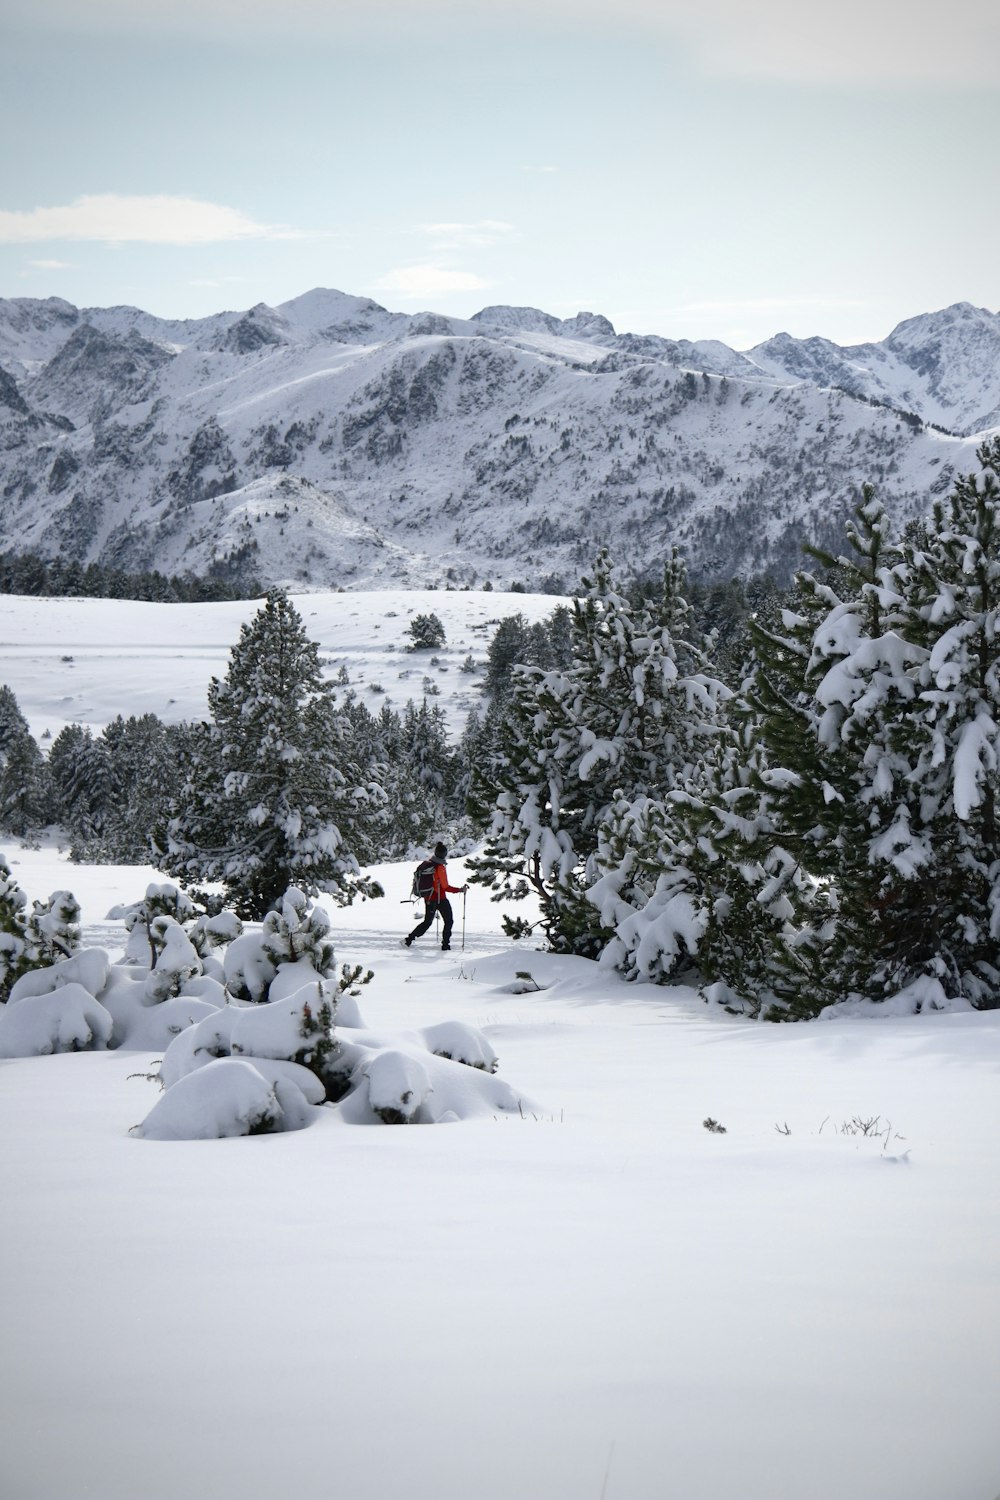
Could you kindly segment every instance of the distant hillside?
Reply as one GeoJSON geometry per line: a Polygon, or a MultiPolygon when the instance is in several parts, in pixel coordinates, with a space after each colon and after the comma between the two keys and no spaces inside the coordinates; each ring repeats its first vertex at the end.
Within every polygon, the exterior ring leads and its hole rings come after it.
{"type": "Polygon", "coordinates": [[[836,544],[862,482],[872,480],[899,521],[925,511],[957,473],[974,468],[978,433],[1000,424],[1000,316],[964,303],[902,323],[883,343],[846,348],[782,334],[742,354],[721,344],[616,333],[607,319],[586,312],[564,321],[530,308],[490,307],[469,320],[391,313],[370,300],[319,288],[287,303],[187,322],[162,320],[130,307],[80,310],[58,299],[0,301],[0,519],[7,548],[121,567],[285,583],[294,588],[356,588],[516,581],[537,589],[570,586],[604,543],[626,571],[647,572],[673,543],[683,548],[695,576],[793,570],[804,539],[836,544]]]}

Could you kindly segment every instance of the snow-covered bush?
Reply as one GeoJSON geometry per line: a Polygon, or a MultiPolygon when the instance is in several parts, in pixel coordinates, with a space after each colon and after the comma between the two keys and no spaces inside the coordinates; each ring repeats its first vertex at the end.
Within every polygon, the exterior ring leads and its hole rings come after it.
{"type": "Polygon", "coordinates": [[[25,998],[18,1004],[8,1003],[0,1012],[0,1057],[8,1058],[105,1049],[110,1041],[113,1028],[113,1017],[80,983],[70,981],[46,993],[25,998]]]}
{"type": "Polygon", "coordinates": [[[423,1029],[420,1034],[427,1047],[434,1055],[455,1061],[491,1074],[496,1072],[499,1064],[496,1053],[481,1032],[466,1024],[452,1021],[437,1024],[423,1029]]]}
{"type": "Polygon", "coordinates": [[[55,891],[47,901],[33,901],[32,910],[27,920],[27,935],[33,961],[41,965],[52,963],[66,957],[80,946],[80,905],[70,891],[55,891]]]}
{"type": "MultiPolygon", "coordinates": [[[[115,1047],[164,1052],[156,1078],[165,1093],[133,1134],[148,1139],[199,1139],[300,1129],[312,1122],[323,1104],[344,1101],[344,1117],[352,1122],[427,1123],[520,1108],[516,1094],[492,1079],[498,1059],[483,1035],[464,1024],[445,1022],[394,1043],[365,1029],[356,996],[373,975],[344,964],[337,975],[328,915],[293,887],[257,933],[241,933],[238,923],[215,925],[214,940],[235,933],[224,963],[232,991],[204,972],[194,944],[176,917],[161,913],[164,904],[186,919],[192,913],[178,892],[150,889],[145,902],[117,909],[140,939],[132,948],[133,959],[112,964],[105,951],[91,948],[19,975],[0,1014],[0,1058],[115,1047]]],[[[14,913],[24,912],[24,894],[11,898],[14,913]]]]}
{"type": "Polygon", "coordinates": [[[200,910],[187,894],[171,883],[150,883],[142,900],[134,903],[117,905],[108,913],[109,918],[123,920],[129,933],[124,960],[158,968],[167,930],[160,924],[162,919],[169,918],[183,929],[201,963],[200,968],[192,971],[206,973],[219,980],[223,979],[222,965],[214,955],[217,950],[232,942],[242,931],[242,923],[234,912],[226,910],[210,915],[200,910]]]}
{"type": "Polygon", "coordinates": [[[29,913],[26,896],[0,854],[0,1001],[5,999],[19,976],[27,971],[48,965],[71,954],[79,944],[79,906],[72,894],[66,891],[54,892],[47,902],[34,901],[29,913]]]}
{"type": "Polygon", "coordinates": [[[285,893],[276,909],[268,913],[259,931],[238,936],[228,947],[222,964],[227,991],[235,999],[263,1003],[290,993],[287,977],[273,998],[271,988],[280,970],[289,968],[300,977],[300,985],[310,982],[318,976],[326,980],[334,975],[334,947],[330,934],[330,918],[322,908],[313,906],[301,890],[292,886],[285,893]]]}
{"type": "Polygon", "coordinates": [[[75,953],[70,957],[25,972],[11,988],[8,1004],[15,1005],[25,1000],[54,992],[72,983],[78,983],[95,998],[101,996],[108,982],[111,966],[108,954],[102,949],[87,949],[75,953]]]}
{"type": "Polygon", "coordinates": [[[208,1062],[205,1067],[182,1078],[164,1094],[142,1123],[133,1127],[130,1133],[141,1138],[163,1140],[192,1140],[263,1134],[305,1128],[315,1113],[303,1091],[290,1078],[278,1077],[270,1082],[254,1065],[228,1057],[208,1062]]]}
{"type": "Polygon", "coordinates": [[[364,1069],[368,1088],[368,1099],[372,1112],[385,1124],[409,1124],[417,1117],[431,1092],[431,1085],[427,1070],[418,1059],[407,1053],[390,1049],[374,1053],[364,1069]]]}

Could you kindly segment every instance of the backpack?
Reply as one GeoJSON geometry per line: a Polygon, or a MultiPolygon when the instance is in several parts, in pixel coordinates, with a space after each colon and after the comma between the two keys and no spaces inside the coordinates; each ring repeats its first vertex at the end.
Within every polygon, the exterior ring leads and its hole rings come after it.
{"type": "Polygon", "coordinates": [[[411,890],[412,896],[427,902],[432,899],[434,880],[435,862],[431,859],[424,859],[416,868],[413,875],[411,890]]]}

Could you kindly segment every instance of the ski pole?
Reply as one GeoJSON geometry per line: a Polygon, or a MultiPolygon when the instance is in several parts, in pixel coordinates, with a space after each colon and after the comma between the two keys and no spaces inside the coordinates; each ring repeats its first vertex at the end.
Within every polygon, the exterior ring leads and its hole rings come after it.
{"type": "Polygon", "coordinates": [[[461,946],[463,953],[465,950],[466,918],[466,889],[463,887],[463,901],[462,924],[462,942],[461,946]]]}

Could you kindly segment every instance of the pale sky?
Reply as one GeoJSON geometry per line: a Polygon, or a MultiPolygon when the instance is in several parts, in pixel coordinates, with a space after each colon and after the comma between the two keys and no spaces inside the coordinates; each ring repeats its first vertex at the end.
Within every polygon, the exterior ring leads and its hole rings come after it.
{"type": "Polygon", "coordinates": [[[898,321],[960,300],[1000,308],[1000,6],[981,0],[752,0],[196,0],[1,0],[0,26],[0,297],[61,295],[81,307],[130,303],[162,316],[187,317],[289,299],[319,285],[373,298],[393,309],[469,315],[490,303],[531,305],[563,317],[584,309],[607,315],[619,331],[722,340],[742,348],[782,330],[846,343],[884,338],[898,321]]]}

